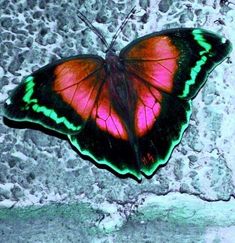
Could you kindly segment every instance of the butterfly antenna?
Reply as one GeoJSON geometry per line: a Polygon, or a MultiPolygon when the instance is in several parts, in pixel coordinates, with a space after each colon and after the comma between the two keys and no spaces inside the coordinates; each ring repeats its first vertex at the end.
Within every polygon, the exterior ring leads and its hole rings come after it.
{"type": "Polygon", "coordinates": [[[110,45],[107,51],[111,49],[113,46],[119,34],[123,29],[128,21],[133,15],[136,11],[136,9],[134,6],[126,17],[124,21],[123,21],[121,25],[118,29],[113,37],[110,45]]]}
{"type": "Polygon", "coordinates": [[[107,48],[108,48],[108,44],[103,36],[99,31],[85,16],[78,10],[78,17],[93,31],[98,37],[107,48]]]}

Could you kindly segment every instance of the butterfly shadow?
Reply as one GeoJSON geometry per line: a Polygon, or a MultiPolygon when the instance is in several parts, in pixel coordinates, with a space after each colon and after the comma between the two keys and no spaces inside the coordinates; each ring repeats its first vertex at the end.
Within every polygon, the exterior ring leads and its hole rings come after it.
{"type": "Polygon", "coordinates": [[[130,174],[122,175],[119,174],[115,171],[109,167],[105,165],[102,165],[98,163],[94,160],[90,158],[90,157],[79,152],[76,148],[69,140],[66,135],[57,132],[46,128],[42,126],[39,124],[23,121],[21,122],[11,120],[5,117],[3,117],[3,123],[7,126],[11,128],[20,129],[30,129],[42,132],[47,135],[55,137],[59,139],[64,140],[69,142],[71,147],[73,150],[74,151],[79,154],[80,157],[84,160],[92,161],[92,163],[96,165],[99,169],[105,169],[107,170],[119,178],[122,179],[132,178],[133,179],[139,183],[142,181],[140,180],[139,180],[134,176],[130,174]]]}
{"type": "Polygon", "coordinates": [[[9,119],[5,117],[3,117],[3,123],[7,126],[11,128],[20,129],[30,129],[40,131],[50,136],[53,136],[63,140],[67,140],[67,139],[66,135],[64,135],[55,131],[51,130],[48,129],[44,127],[39,124],[34,123],[25,121],[18,122],[20,121],[14,121],[9,119]]]}

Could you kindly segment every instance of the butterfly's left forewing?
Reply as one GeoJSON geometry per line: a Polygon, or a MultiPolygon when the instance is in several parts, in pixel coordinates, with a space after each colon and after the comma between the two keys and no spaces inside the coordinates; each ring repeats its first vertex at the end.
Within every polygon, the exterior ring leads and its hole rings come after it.
{"type": "Polygon", "coordinates": [[[4,107],[5,115],[12,120],[33,122],[38,123],[48,128],[64,134],[73,134],[78,132],[89,117],[94,105],[99,89],[102,85],[102,78],[104,78],[103,67],[103,61],[101,58],[94,56],[77,56],[66,60],[62,60],[56,63],[45,66],[24,79],[24,80],[13,92],[6,102],[4,107]]]}
{"type": "Polygon", "coordinates": [[[142,163],[141,170],[145,175],[150,176],[160,164],[166,163],[173,149],[179,142],[188,124],[191,111],[191,99],[194,97],[205,82],[208,75],[216,65],[217,65],[228,55],[231,50],[231,43],[227,40],[207,31],[200,29],[173,29],[149,35],[138,39],[131,43],[121,51],[120,57],[124,64],[126,77],[132,84],[136,91],[138,97],[135,110],[135,134],[138,139],[138,148],[142,163]]]}

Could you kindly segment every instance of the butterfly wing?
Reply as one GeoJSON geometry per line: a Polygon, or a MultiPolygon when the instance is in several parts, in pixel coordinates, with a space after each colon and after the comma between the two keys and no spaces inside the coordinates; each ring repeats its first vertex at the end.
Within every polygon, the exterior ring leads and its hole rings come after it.
{"type": "Polygon", "coordinates": [[[152,175],[155,170],[162,164],[166,163],[173,149],[179,142],[188,124],[191,111],[191,100],[198,92],[205,82],[208,75],[214,67],[224,60],[231,50],[231,43],[227,40],[207,31],[200,29],[173,29],[145,36],[134,41],[121,51],[120,57],[124,64],[126,77],[133,85],[138,96],[135,112],[135,132],[138,139],[139,152],[141,157],[142,165],[141,171],[148,176],[152,175]]]}
{"type": "Polygon", "coordinates": [[[77,56],[48,65],[40,69],[29,76],[16,88],[6,102],[4,109],[5,116],[12,120],[21,121],[27,121],[37,123],[61,133],[66,134],[71,134],[76,133],[80,130],[84,123],[89,117],[95,102],[95,98],[97,97],[99,88],[102,86],[102,78],[104,78],[103,69],[103,60],[97,56],[83,55],[85,56],[77,56]]]}
{"type": "Polygon", "coordinates": [[[139,178],[139,173],[134,166],[135,155],[131,148],[127,138],[127,133],[123,122],[113,107],[110,96],[104,68],[104,60],[98,56],[82,55],[63,60],[53,64],[48,65],[40,69],[29,76],[16,88],[6,102],[4,108],[5,116],[12,120],[21,121],[27,121],[40,124],[45,127],[67,135],[72,143],[82,154],[87,155],[92,158],[98,163],[110,168],[116,171],[120,174],[133,174],[139,178]],[[131,166],[127,164],[131,162],[131,166]]]}

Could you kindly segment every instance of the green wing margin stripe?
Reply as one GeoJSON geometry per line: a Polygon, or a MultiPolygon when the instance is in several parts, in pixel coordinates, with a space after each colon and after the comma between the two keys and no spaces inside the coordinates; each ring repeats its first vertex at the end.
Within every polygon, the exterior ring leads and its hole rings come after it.
{"type": "Polygon", "coordinates": [[[185,88],[182,95],[179,95],[180,98],[184,98],[189,94],[191,85],[192,85],[195,83],[197,75],[201,70],[202,66],[206,63],[207,59],[207,57],[203,54],[208,54],[210,51],[212,47],[205,39],[201,30],[197,29],[192,31],[194,38],[197,42],[204,50],[200,51],[200,53],[201,59],[197,61],[195,66],[191,69],[190,75],[190,79],[186,81],[185,88]]]}
{"type": "Polygon", "coordinates": [[[34,78],[33,76],[30,76],[25,79],[26,86],[25,90],[26,92],[24,96],[23,95],[23,100],[26,104],[25,108],[24,109],[28,110],[30,106],[35,112],[40,113],[44,113],[42,114],[49,118],[50,118],[58,124],[59,124],[63,123],[67,128],[74,131],[78,131],[79,130],[81,126],[76,126],[72,123],[67,120],[66,117],[62,116],[62,117],[59,116],[54,109],[47,108],[46,106],[39,105],[38,100],[39,99],[33,99],[32,97],[34,93],[34,89],[35,85],[34,78]]]}

